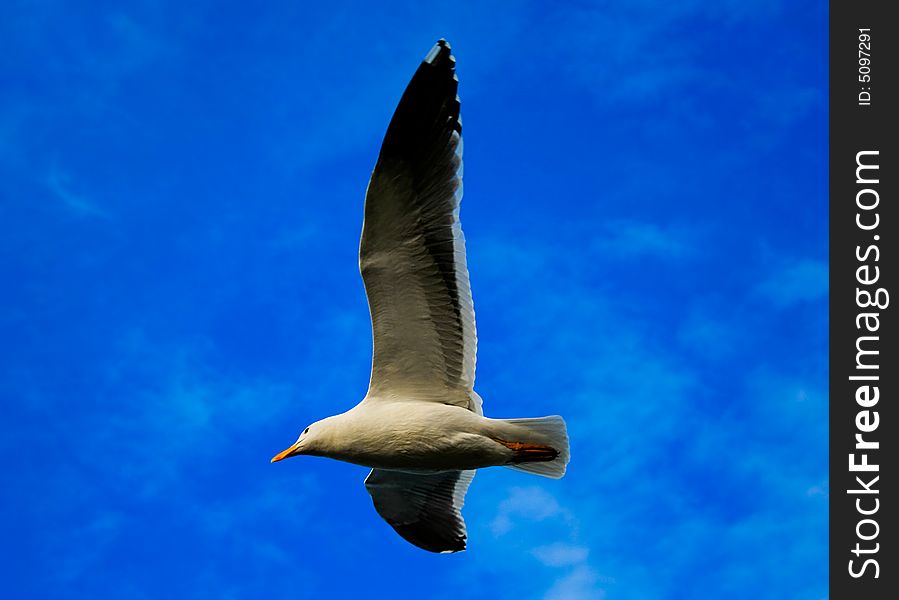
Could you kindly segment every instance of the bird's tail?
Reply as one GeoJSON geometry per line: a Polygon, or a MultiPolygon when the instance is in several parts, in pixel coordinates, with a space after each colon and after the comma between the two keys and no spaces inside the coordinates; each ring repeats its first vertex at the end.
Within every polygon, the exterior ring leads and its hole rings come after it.
{"type": "Polygon", "coordinates": [[[520,439],[501,442],[513,451],[512,463],[505,465],[509,468],[556,479],[560,478],[565,474],[570,458],[569,443],[565,421],[558,415],[538,418],[503,419],[503,421],[521,431],[520,439]]]}

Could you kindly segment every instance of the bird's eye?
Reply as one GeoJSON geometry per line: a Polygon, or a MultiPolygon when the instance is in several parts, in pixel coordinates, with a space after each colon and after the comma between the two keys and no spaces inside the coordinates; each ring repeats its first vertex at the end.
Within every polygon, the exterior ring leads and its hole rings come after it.
{"type": "Polygon", "coordinates": [[[307,434],[309,430],[309,427],[308,427],[303,431],[303,435],[307,434]]]}

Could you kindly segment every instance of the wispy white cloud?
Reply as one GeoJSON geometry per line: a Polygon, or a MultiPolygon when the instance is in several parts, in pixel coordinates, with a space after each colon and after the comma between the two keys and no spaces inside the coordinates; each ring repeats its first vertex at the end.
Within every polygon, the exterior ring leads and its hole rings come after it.
{"type": "Polygon", "coordinates": [[[129,403],[113,403],[105,410],[84,415],[95,435],[86,440],[82,451],[86,460],[103,466],[103,456],[117,455],[119,463],[111,480],[146,499],[153,499],[185,474],[195,462],[209,460],[221,453],[230,451],[226,440],[271,424],[276,416],[288,406],[294,390],[292,383],[258,378],[245,379],[219,372],[206,363],[209,341],[200,339],[172,344],[153,339],[141,331],[132,331],[118,343],[119,352],[107,368],[102,388],[112,390],[128,389],[129,403]]]}
{"type": "Polygon", "coordinates": [[[107,219],[110,217],[109,213],[105,210],[99,207],[96,202],[84,195],[73,191],[72,188],[72,179],[69,174],[59,170],[53,167],[46,179],[47,188],[67,207],[73,211],[81,215],[96,217],[107,219]]]}
{"type": "Polygon", "coordinates": [[[85,524],[79,524],[68,530],[61,531],[54,541],[57,546],[53,551],[66,558],[55,562],[55,568],[50,571],[52,580],[58,580],[68,584],[79,579],[90,570],[96,568],[97,563],[101,561],[111,545],[122,533],[125,517],[121,513],[113,511],[96,512],[85,524]]]}
{"type": "Polygon", "coordinates": [[[822,299],[827,296],[829,283],[829,275],[827,263],[821,260],[804,258],[785,261],[776,267],[773,273],[765,280],[760,283],[757,289],[759,293],[781,308],[785,308],[822,299]]]}
{"type": "Polygon", "coordinates": [[[532,554],[544,565],[552,567],[563,567],[582,563],[586,561],[590,550],[586,547],[563,542],[557,542],[549,545],[539,546],[533,550],[532,554]]]}
{"type": "Polygon", "coordinates": [[[538,522],[553,518],[571,519],[570,514],[561,507],[555,497],[541,487],[532,486],[528,487],[515,487],[510,490],[507,498],[499,505],[498,512],[492,522],[491,527],[495,536],[503,536],[514,530],[518,524],[530,522],[538,522]]]}
{"type": "Polygon", "coordinates": [[[221,577],[215,558],[238,547],[240,556],[268,569],[286,570],[308,579],[315,576],[296,565],[297,539],[279,534],[283,531],[308,531],[311,537],[326,537],[322,523],[314,520],[315,508],[325,503],[323,486],[314,472],[279,470],[280,476],[260,477],[260,471],[246,468],[246,462],[267,466],[269,457],[293,438],[258,445],[260,429],[271,431],[296,394],[293,384],[259,377],[247,377],[219,371],[209,359],[215,348],[203,337],[174,343],[138,329],[120,339],[104,372],[96,380],[97,397],[92,397],[64,435],[79,435],[79,444],[68,449],[54,478],[45,483],[47,508],[39,500],[33,507],[48,519],[61,522],[51,536],[40,537],[56,564],[52,586],[68,589],[133,541],[141,525],[135,521],[135,510],[163,512],[173,521],[173,539],[202,539],[216,550],[196,567],[196,576],[184,586],[212,586],[226,596],[247,597],[258,584],[259,574],[236,580],[221,577]],[[214,494],[194,481],[213,472],[226,473],[232,484],[214,494]],[[123,497],[128,498],[128,509],[119,508],[123,497]],[[269,534],[257,535],[263,527],[269,534]],[[244,479],[249,471],[256,477],[244,479]]]}
{"type": "Polygon", "coordinates": [[[632,220],[616,220],[605,225],[603,232],[593,243],[594,248],[603,254],[631,258],[654,257],[664,259],[677,259],[689,256],[694,252],[697,242],[697,230],[677,225],[663,225],[651,222],[632,220]]]}
{"type": "Polygon", "coordinates": [[[712,312],[711,308],[707,306],[694,308],[680,324],[677,330],[677,339],[686,348],[714,362],[730,360],[741,347],[735,340],[745,340],[747,332],[739,323],[735,323],[732,317],[734,307],[728,307],[728,315],[722,315],[720,311],[712,312]]]}
{"type": "Polygon", "coordinates": [[[675,97],[684,86],[713,82],[701,42],[692,38],[674,37],[681,29],[678,24],[694,19],[711,19],[725,26],[734,27],[776,14],[781,8],[781,2],[773,0],[759,3],[732,2],[712,4],[696,1],[661,4],[654,2],[631,2],[620,4],[599,3],[570,6],[557,10],[552,17],[554,26],[567,32],[565,38],[550,39],[540,47],[545,52],[558,53],[564,57],[563,64],[590,89],[596,92],[597,101],[613,105],[631,105],[635,102],[654,101],[675,97]],[[602,68],[597,68],[596,57],[602,57],[602,68]],[[653,18],[645,18],[651,12],[653,18]]]}
{"type": "Polygon", "coordinates": [[[562,577],[556,580],[544,596],[544,600],[601,600],[607,596],[606,591],[597,585],[600,579],[596,572],[586,565],[580,565],[562,577]]]}
{"type": "Polygon", "coordinates": [[[814,485],[808,488],[806,492],[807,496],[818,496],[829,497],[829,483],[826,481],[821,481],[823,482],[814,485]]]}
{"type": "Polygon", "coordinates": [[[552,600],[564,598],[601,598],[604,593],[603,585],[614,583],[610,578],[601,576],[590,560],[590,548],[582,537],[582,530],[576,512],[580,504],[576,499],[550,491],[553,485],[512,486],[496,508],[496,515],[489,525],[495,539],[482,541],[478,553],[488,552],[501,562],[501,556],[509,553],[525,552],[533,557],[536,569],[545,569],[550,583],[541,596],[552,600]]]}
{"type": "Polygon", "coordinates": [[[120,76],[134,72],[149,65],[174,51],[174,41],[163,36],[163,30],[156,30],[135,16],[122,12],[116,12],[107,16],[106,21],[112,39],[116,46],[116,51],[111,55],[106,55],[102,61],[92,61],[92,66],[110,76],[120,76]]]}

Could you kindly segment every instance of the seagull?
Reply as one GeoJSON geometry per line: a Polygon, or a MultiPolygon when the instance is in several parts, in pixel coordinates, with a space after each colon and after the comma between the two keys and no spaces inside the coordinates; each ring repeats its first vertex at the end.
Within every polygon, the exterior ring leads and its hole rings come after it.
{"type": "Polygon", "coordinates": [[[462,192],[462,137],[455,59],[447,42],[441,38],[427,54],[408,85],[389,124],[366,194],[359,263],[369,305],[373,332],[373,357],[369,388],[363,400],[349,411],[317,421],[304,430],[294,444],[271,459],[273,463],[297,455],[322,456],[372,468],[364,483],[378,514],[404,539],[426,551],[451,554],[466,549],[467,533],[460,509],[477,468],[503,466],[551,478],[562,478],[570,459],[566,422],[560,417],[497,419],[483,417],[482,400],[474,388],[477,337],[463,235],[458,214],[462,192]]]}

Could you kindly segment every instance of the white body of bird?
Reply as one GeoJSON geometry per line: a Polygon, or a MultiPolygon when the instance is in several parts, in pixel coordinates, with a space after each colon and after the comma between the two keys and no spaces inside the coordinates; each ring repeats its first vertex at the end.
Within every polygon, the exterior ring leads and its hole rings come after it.
{"type": "Polygon", "coordinates": [[[366,400],[347,412],[324,419],[311,425],[299,438],[290,455],[304,454],[326,457],[373,468],[411,472],[431,472],[475,469],[493,466],[511,466],[561,478],[568,460],[568,445],[563,420],[558,417],[504,420],[486,418],[462,407],[426,401],[404,400],[366,400]],[[526,466],[532,463],[556,463],[552,465],[526,466]]]}

